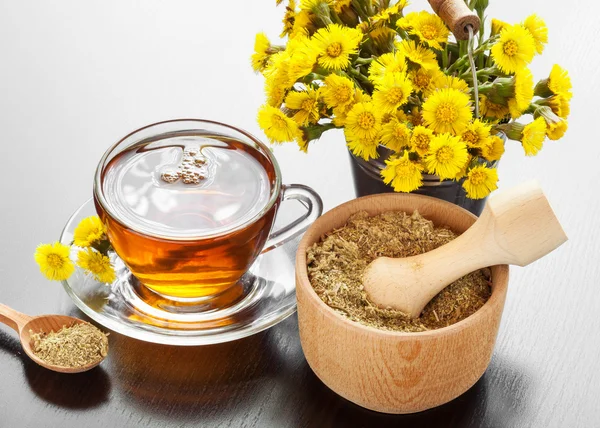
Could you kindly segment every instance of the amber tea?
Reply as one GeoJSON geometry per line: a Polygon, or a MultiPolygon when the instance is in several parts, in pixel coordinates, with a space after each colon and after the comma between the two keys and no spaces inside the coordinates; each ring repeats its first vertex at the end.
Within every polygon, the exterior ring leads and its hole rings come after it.
{"type": "Polygon", "coordinates": [[[269,159],[257,149],[239,141],[219,135],[195,135],[188,133],[171,134],[141,141],[116,154],[101,170],[100,183],[104,205],[96,200],[97,211],[107,227],[109,239],[115,250],[132,272],[145,286],[164,296],[179,298],[206,298],[218,295],[226,290],[244,274],[261,251],[269,235],[277,205],[272,200],[277,182],[275,168],[269,159]]]}

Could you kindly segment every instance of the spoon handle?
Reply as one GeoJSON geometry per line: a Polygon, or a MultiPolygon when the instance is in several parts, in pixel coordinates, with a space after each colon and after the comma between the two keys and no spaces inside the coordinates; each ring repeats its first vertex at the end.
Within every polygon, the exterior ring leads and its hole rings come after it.
{"type": "Polygon", "coordinates": [[[29,316],[19,312],[5,305],[0,303],[0,322],[5,324],[12,328],[19,333],[23,328],[23,327],[33,318],[29,316]]]}

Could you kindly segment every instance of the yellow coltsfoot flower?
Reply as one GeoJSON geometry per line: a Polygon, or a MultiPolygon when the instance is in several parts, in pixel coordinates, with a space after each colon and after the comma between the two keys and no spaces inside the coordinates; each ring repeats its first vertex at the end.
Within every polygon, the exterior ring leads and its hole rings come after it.
{"type": "Polygon", "coordinates": [[[426,69],[435,69],[439,68],[436,55],[433,51],[419,45],[414,40],[403,40],[404,41],[395,44],[398,51],[409,61],[426,69]]]}
{"type": "Polygon", "coordinates": [[[264,33],[258,33],[255,38],[254,53],[251,58],[252,66],[255,72],[259,72],[263,70],[266,66],[266,64],[270,55],[268,52],[271,45],[269,40],[264,33]]]}
{"type": "MultiPolygon", "coordinates": [[[[498,77],[491,83],[487,83],[480,87],[480,92],[485,98],[486,103],[493,99],[497,105],[506,106],[513,119],[520,117],[530,106],[534,95],[533,80],[533,76],[530,70],[526,67],[515,72],[514,76],[508,77],[498,77]]],[[[486,111],[483,115],[490,116],[486,114],[489,107],[485,105],[481,108],[486,111]]],[[[499,113],[505,115],[505,110],[499,113]]]]}
{"type": "Polygon", "coordinates": [[[540,105],[545,105],[551,108],[554,113],[563,119],[567,119],[570,114],[570,102],[565,96],[561,95],[554,95],[548,98],[537,101],[535,102],[540,105]]]}
{"type": "Polygon", "coordinates": [[[499,40],[491,47],[491,54],[494,61],[500,70],[506,73],[513,73],[527,66],[531,61],[535,53],[535,44],[534,39],[530,32],[521,25],[513,25],[501,30],[499,40]]]}
{"type": "Polygon", "coordinates": [[[71,276],[75,269],[73,262],[69,259],[70,253],[70,247],[59,242],[56,242],[52,244],[43,244],[38,246],[34,256],[35,260],[39,266],[41,272],[47,279],[57,281],[66,280],[71,276]]]}
{"type": "Polygon", "coordinates": [[[296,18],[296,0],[289,0],[288,4],[286,8],[283,20],[282,19],[283,25],[283,29],[280,35],[281,39],[287,35],[291,35],[293,31],[296,18]]]}
{"type": "Polygon", "coordinates": [[[332,4],[334,0],[300,0],[300,9],[302,10],[311,11],[314,13],[316,13],[320,7],[328,7],[332,4]]]}
{"type": "Polygon", "coordinates": [[[523,148],[526,156],[535,156],[542,148],[546,135],[547,126],[544,117],[539,116],[532,122],[526,125],[516,122],[512,122],[495,126],[497,129],[505,133],[509,139],[521,142],[523,148]]]}
{"type": "Polygon", "coordinates": [[[289,64],[290,56],[288,51],[280,51],[270,57],[269,63],[263,72],[265,79],[265,92],[267,96],[267,103],[274,107],[278,107],[283,103],[286,93],[294,85],[295,81],[290,80],[289,75],[289,64]]]}
{"type": "Polygon", "coordinates": [[[392,6],[382,10],[378,13],[372,16],[369,21],[371,25],[385,24],[390,21],[393,16],[399,14],[406,5],[408,1],[402,0],[392,6]]]}
{"type": "Polygon", "coordinates": [[[255,38],[254,51],[253,55],[251,57],[251,62],[254,72],[263,72],[267,66],[270,58],[273,54],[283,49],[282,47],[272,46],[272,45],[267,37],[264,33],[258,33],[255,38]]]}
{"type": "Polygon", "coordinates": [[[506,105],[498,104],[491,101],[484,95],[480,95],[480,112],[482,116],[487,118],[500,120],[506,117],[510,112],[510,108],[506,105]]]}
{"type": "Polygon", "coordinates": [[[545,45],[548,41],[548,29],[546,25],[545,21],[535,14],[533,14],[526,18],[522,25],[525,28],[529,31],[533,38],[535,43],[535,47],[538,54],[542,54],[545,45]]]}
{"type": "Polygon", "coordinates": [[[407,120],[410,121],[413,126],[418,126],[423,125],[423,121],[422,110],[419,109],[419,107],[415,106],[413,107],[412,107],[410,112],[407,116],[407,120]]]}
{"type": "Polygon", "coordinates": [[[303,35],[299,35],[288,42],[286,49],[289,55],[289,59],[287,63],[287,69],[288,77],[290,82],[295,82],[301,79],[311,73],[316,65],[318,52],[313,48],[309,37],[303,35]]]}
{"type": "Polygon", "coordinates": [[[504,29],[511,26],[511,25],[503,21],[493,18],[492,17],[491,24],[491,32],[490,36],[498,35],[504,29]]]}
{"type": "Polygon", "coordinates": [[[533,75],[529,69],[525,67],[514,74],[514,98],[517,110],[521,113],[528,109],[534,96],[534,88],[533,75]]]}
{"type": "Polygon", "coordinates": [[[481,165],[475,167],[468,171],[467,176],[463,183],[463,187],[467,193],[467,197],[471,199],[482,199],[488,196],[493,191],[497,189],[497,183],[498,179],[497,170],[494,168],[489,168],[481,165]]]}
{"type": "Polygon", "coordinates": [[[464,165],[458,173],[452,179],[456,181],[460,181],[462,179],[467,175],[467,171],[470,165],[473,158],[472,154],[467,154],[467,159],[464,165]]]}
{"type": "Polygon", "coordinates": [[[394,73],[405,73],[407,70],[407,66],[406,57],[400,52],[397,51],[393,53],[386,53],[373,60],[369,68],[369,74],[368,78],[374,83],[377,83],[383,79],[386,75],[394,73]]]}
{"type": "Polygon", "coordinates": [[[331,108],[345,107],[353,102],[355,89],[354,83],[348,78],[334,74],[329,74],[324,81],[324,86],[321,87],[320,92],[327,106],[331,108]]]}
{"type": "Polygon", "coordinates": [[[334,11],[339,14],[342,13],[345,8],[349,8],[351,3],[351,0],[334,0],[332,6],[334,11]]]}
{"type": "Polygon", "coordinates": [[[477,119],[472,122],[468,123],[465,129],[461,135],[461,139],[466,143],[468,148],[482,148],[485,143],[490,135],[491,125],[485,123],[478,119],[477,119]]]}
{"type": "Polygon", "coordinates": [[[373,94],[373,101],[380,114],[395,112],[396,110],[407,102],[414,89],[410,80],[405,74],[397,73],[391,73],[384,76],[375,86],[375,90],[373,94]]]}
{"type": "Polygon", "coordinates": [[[412,12],[397,21],[397,26],[405,30],[410,34],[415,36],[423,43],[435,49],[439,50],[443,49],[442,44],[446,43],[449,35],[449,31],[442,19],[438,15],[429,13],[425,11],[419,12],[412,12]]]}
{"type": "Polygon", "coordinates": [[[537,154],[542,147],[546,136],[546,130],[547,126],[544,118],[539,117],[532,122],[524,127],[522,132],[521,141],[526,156],[533,156],[537,154]]]}
{"type": "Polygon", "coordinates": [[[413,128],[410,142],[412,150],[419,154],[421,157],[425,156],[428,152],[430,147],[430,143],[434,136],[433,131],[423,126],[419,125],[413,128]]]}
{"type": "Polygon", "coordinates": [[[319,29],[313,36],[312,41],[314,48],[318,50],[318,64],[329,70],[342,70],[347,68],[350,64],[350,56],[358,54],[358,47],[363,37],[363,33],[359,30],[335,24],[331,24],[324,28],[319,29]]]}
{"type": "Polygon", "coordinates": [[[534,112],[534,118],[543,118],[546,123],[546,134],[550,140],[557,140],[563,137],[568,127],[567,121],[561,118],[553,112],[551,108],[547,106],[539,106],[534,112]]]}
{"type": "Polygon", "coordinates": [[[111,264],[110,260],[107,256],[92,249],[90,248],[78,252],[77,265],[93,276],[96,281],[104,283],[112,283],[116,278],[116,274],[111,264]]]}
{"type": "Polygon", "coordinates": [[[428,154],[426,155],[425,162],[428,171],[437,175],[442,179],[453,179],[464,167],[467,162],[469,157],[466,145],[461,139],[448,133],[444,133],[433,137],[430,143],[428,154]]]}
{"type": "Polygon", "coordinates": [[[552,93],[562,95],[570,100],[572,97],[571,89],[572,91],[572,84],[568,72],[557,64],[555,64],[551,70],[548,82],[548,86],[552,93]]]}
{"type": "Polygon", "coordinates": [[[348,112],[351,108],[351,105],[349,108],[345,107],[338,107],[333,109],[333,113],[332,122],[336,127],[341,127],[345,126],[348,112]]]}
{"type": "Polygon", "coordinates": [[[404,151],[404,154],[400,157],[396,157],[385,161],[386,167],[380,172],[385,184],[391,184],[395,192],[411,192],[422,186],[422,176],[423,166],[416,162],[410,161],[408,151],[404,151]]]}
{"type": "Polygon", "coordinates": [[[279,109],[265,104],[258,112],[258,121],[259,125],[271,143],[281,143],[294,141],[297,137],[300,131],[297,123],[288,117],[279,109]]]}
{"type": "MultiPolygon", "coordinates": [[[[371,97],[363,92],[363,91],[357,88],[354,91],[354,95],[350,99],[348,104],[343,105],[333,108],[333,112],[334,116],[332,120],[333,124],[338,127],[345,126],[348,113],[349,113],[356,103],[371,102],[371,97]]],[[[321,93],[325,87],[321,87],[320,89],[321,93]]]]}
{"type": "Polygon", "coordinates": [[[427,69],[421,67],[411,70],[409,74],[410,79],[414,87],[416,92],[422,92],[425,96],[429,96],[431,93],[440,88],[440,87],[436,85],[436,81],[441,77],[439,76],[446,76],[438,69],[427,69]]]}
{"type": "Polygon", "coordinates": [[[362,102],[354,105],[347,115],[345,127],[345,132],[347,140],[364,140],[370,142],[378,136],[381,128],[381,120],[375,109],[373,103],[369,102],[362,102]]]}
{"type": "Polygon", "coordinates": [[[367,37],[370,38],[374,45],[375,49],[386,51],[389,51],[393,45],[394,40],[397,33],[393,30],[386,26],[379,26],[367,32],[367,37]]]}
{"type": "Polygon", "coordinates": [[[523,113],[523,110],[519,109],[519,108],[515,99],[513,98],[507,101],[510,117],[514,120],[515,120],[521,117],[523,113]]]}
{"type": "Polygon", "coordinates": [[[382,126],[381,135],[381,143],[392,150],[399,153],[402,149],[410,146],[411,134],[410,128],[404,123],[396,119],[394,119],[382,126]]]}
{"type": "MultiPolygon", "coordinates": [[[[573,95],[572,92],[572,84],[568,72],[557,64],[555,64],[552,69],[548,78],[539,81],[535,87],[534,95],[544,98],[548,98],[554,96],[562,96],[566,102],[568,110],[568,103],[571,99],[573,95]]],[[[538,104],[541,101],[537,101],[538,104]]]]}
{"type": "Polygon", "coordinates": [[[433,83],[436,89],[445,89],[443,88],[451,89],[455,89],[466,94],[469,94],[470,88],[466,81],[458,77],[450,76],[440,72],[437,75],[433,83]]]}
{"type": "Polygon", "coordinates": [[[98,216],[90,216],[80,221],[74,231],[74,238],[73,243],[79,247],[88,247],[98,242],[105,237],[106,230],[102,222],[98,216]]]}
{"type": "Polygon", "coordinates": [[[546,134],[550,140],[558,140],[562,138],[566,132],[568,128],[568,122],[561,118],[558,122],[548,123],[547,126],[546,134]]]}
{"type": "Polygon", "coordinates": [[[293,39],[299,36],[307,36],[314,33],[317,28],[317,23],[318,19],[316,15],[309,11],[304,10],[300,10],[298,13],[294,14],[293,26],[288,38],[293,39]]]}
{"type": "Polygon", "coordinates": [[[292,118],[300,125],[306,125],[310,123],[316,123],[320,120],[320,115],[318,99],[318,92],[309,86],[305,91],[293,91],[289,92],[285,99],[285,107],[295,111],[292,118]]]}
{"type": "Polygon", "coordinates": [[[497,135],[491,135],[486,141],[481,148],[482,155],[486,160],[490,161],[497,161],[501,158],[505,151],[504,139],[497,135]]]}
{"type": "Polygon", "coordinates": [[[472,118],[471,105],[469,96],[455,89],[441,89],[430,95],[422,106],[423,112],[423,120],[427,127],[438,133],[444,133],[449,132],[458,135],[462,133],[472,118]]]}
{"type": "Polygon", "coordinates": [[[359,137],[355,136],[351,138],[351,139],[347,137],[347,145],[353,154],[365,160],[374,159],[379,156],[377,150],[380,140],[378,134],[372,137],[370,136],[359,137]]]}
{"type": "Polygon", "coordinates": [[[296,142],[299,148],[303,153],[307,153],[308,151],[308,147],[310,142],[306,136],[304,132],[299,132],[296,138],[296,142]]]}

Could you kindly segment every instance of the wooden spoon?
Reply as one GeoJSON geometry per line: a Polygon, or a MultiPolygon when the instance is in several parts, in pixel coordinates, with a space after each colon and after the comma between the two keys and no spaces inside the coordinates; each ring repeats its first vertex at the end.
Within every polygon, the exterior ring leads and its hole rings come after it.
{"type": "Polygon", "coordinates": [[[507,264],[525,266],[554,250],[568,239],[537,182],[528,182],[506,191],[498,193],[490,197],[479,219],[463,234],[447,244],[432,251],[416,256],[399,259],[383,257],[377,258],[367,267],[363,279],[363,285],[371,301],[381,307],[390,307],[403,312],[414,318],[418,317],[429,301],[449,284],[469,273],[481,268],[494,265],[507,264]]]}
{"type": "Polygon", "coordinates": [[[19,335],[22,346],[26,354],[35,362],[41,366],[56,372],[65,373],[76,373],[88,371],[101,363],[103,359],[91,364],[81,367],[66,367],[49,364],[37,357],[34,353],[31,347],[31,335],[30,330],[34,333],[43,333],[57,332],[64,326],[72,326],[76,324],[83,324],[87,322],[77,318],[61,315],[45,315],[34,317],[29,316],[14,310],[5,305],[0,304],[0,321],[14,329],[19,335]]]}

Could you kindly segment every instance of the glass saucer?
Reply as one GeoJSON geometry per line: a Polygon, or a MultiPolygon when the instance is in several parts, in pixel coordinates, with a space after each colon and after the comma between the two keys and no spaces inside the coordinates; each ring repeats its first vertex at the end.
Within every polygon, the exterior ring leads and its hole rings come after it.
{"type": "MultiPolygon", "coordinates": [[[[79,269],[67,280],[63,282],[64,288],[77,307],[98,323],[114,331],[130,337],[149,342],[174,345],[189,346],[213,344],[236,340],[262,331],[280,322],[295,312],[296,306],[294,268],[296,251],[301,237],[297,237],[277,248],[261,255],[239,282],[222,297],[229,303],[224,307],[216,307],[215,302],[193,305],[169,300],[151,291],[139,283],[116,254],[112,256],[117,272],[117,279],[111,284],[99,283],[79,269]]],[[[93,201],[89,199],[69,219],[61,235],[60,241],[66,245],[72,242],[74,229],[83,218],[96,214],[93,201]]]]}

